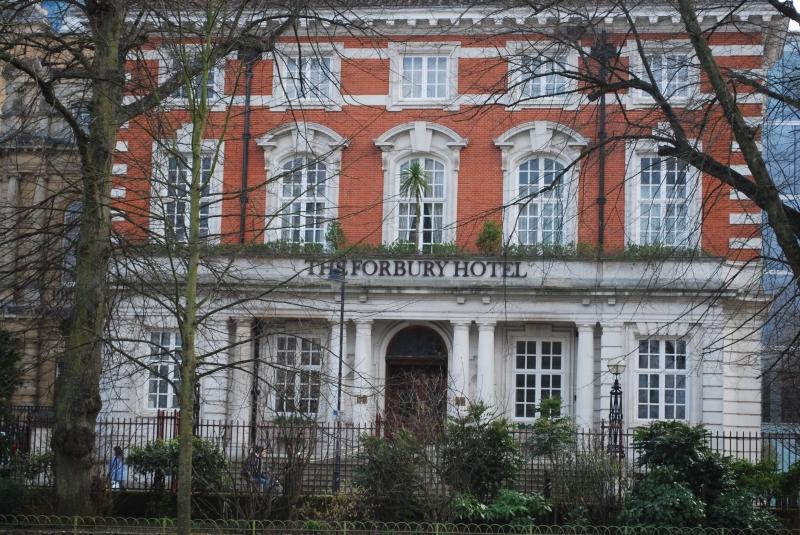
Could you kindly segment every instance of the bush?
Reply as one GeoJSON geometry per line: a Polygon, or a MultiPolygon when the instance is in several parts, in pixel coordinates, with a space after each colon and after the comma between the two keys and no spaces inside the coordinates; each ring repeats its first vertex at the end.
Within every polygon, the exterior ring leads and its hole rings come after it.
{"type": "Polygon", "coordinates": [[[372,506],[379,519],[412,520],[418,514],[419,500],[416,493],[416,453],[419,446],[414,436],[406,430],[399,430],[393,440],[367,435],[362,436],[360,457],[364,463],[354,472],[354,486],[363,488],[372,499],[372,506]]]}
{"type": "Polygon", "coordinates": [[[725,493],[717,497],[710,509],[708,515],[707,527],[744,529],[775,530],[780,528],[780,524],[772,513],[767,510],[755,508],[756,493],[753,489],[739,488],[725,493]]]}
{"type": "Polygon", "coordinates": [[[684,473],[693,471],[703,463],[705,457],[709,451],[707,444],[707,433],[702,424],[692,427],[677,421],[657,421],[647,426],[641,427],[635,430],[633,447],[638,453],[637,462],[639,466],[670,466],[684,473]]]}
{"type": "Polygon", "coordinates": [[[475,244],[478,250],[486,254],[495,254],[501,249],[502,243],[502,227],[493,220],[486,220],[476,240],[475,244]]]}
{"type": "Polygon", "coordinates": [[[495,495],[506,482],[515,478],[524,461],[520,446],[512,434],[513,424],[504,418],[492,419],[488,417],[488,406],[481,404],[471,404],[463,416],[449,418],[444,437],[445,444],[442,450],[444,465],[444,478],[454,492],[473,494],[484,499],[495,495]]]}
{"type": "Polygon", "coordinates": [[[22,514],[27,498],[27,490],[25,486],[10,479],[0,479],[0,516],[9,516],[22,514]]]}
{"type": "Polygon", "coordinates": [[[540,415],[534,423],[524,427],[532,431],[526,442],[530,457],[539,457],[544,456],[553,457],[566,450],[570,450],[577,442],[577,427],[570,415],[561,415],[562,401],[560,397],[543,399],[540,404],[535,410],[540,415]]]}
{"type": "Polygon", "coordinates": [[[352,521],[369,521],[374,519],[369,497],[365,488],[361,487],[355,487],[331,496],[321,496],[307,497],[297,511],[298,517],[305,520],[333,522],[352,521]]]}
{"type": "Polygon", "coordinates": [[[705,519],[704,506],[685,485],[679,482],[680,476],[674,469],[661,466],[653,469],[634,489],[627,499],[624,508],[616,520],[620,525],[633,526],[645,525],[651,526],[697,527],[702,526],[705,519]]]}
{"type": "MultiPolygon", "coordinates": [[[[166,441],[159,439],[154,440],[141,447],[133,446],[125,461],[134,471],[153,479],[152,490],[163,490],[166,477],[177,477],[179,458],[179,438],[166,441]]],[[[226,457],[215,442],[197,437],[193,437],[192,452],[192,476],[193,490],[200,493],[210,491],[226,491],[230,486],[230,481],[227,474],[228,464],[226,457]]]]}
{"type": "Polygon", "coordinates": [[[330,251],[337,252],[346,247],[346,234],[338,221],[333,221],[328,224],[328,229],[325,236],[326,245],[330,251]]]}
{"type": "MultiPolygon", "coordinates": [[[[712,453],[707,445],[706,432],[702,426],[691,427],[678,422],[657,422],[637,430],[634,439],[634,448],[640,452],[639,465],[649,467],[652,471],[632,493],[620,518],[630,524],[643,519],[643,523],[654,524],[646,512],[640,511],[646,502],[657,510],[666,510],[677,502],[681,490],[673,488],[670,494],[661,489],[668,503],[655,502],[649,492],[657,485],[678,485],[690,491],[695,501],[704,506],[706,527],[753,529],[774,529],[779,526],[772,513],[756,508],[756,500],[767,506],[773,498],[780,495],[785,477],[777,472],[778,465],[774,458],[768,457],[754,464],[746,460],[735,460],[712,453]],[[672,474],[669,481],[665,474],[672,474]]],[[[681,526],[694,526],[694,519],[683,518],[681,526]]],[[[663,523],[664,518],[655,518],[663,523]]]]}
{"type": "Polygon", "coordinates": [[[462,416],[450,417],[446,425],[439,416],[427,413],[418,415],[419,421],[407,422],[408,429],[401,429],[387,438],[363,436],[361,440],[361,466],[356,473],[355,484],[365,489],[372,498],[377,518],[388,521],[399,521],[421,519],[430,522],[448,522],[453,518],[453,501],[456,494],[475,495],[479,499],[490,499],[510,480],[515,478],[523,461],[520,447],[511,433],[513,425],[505,419],[491,419],[486,405],[476,404],[466,408],[462,416]]]}
{"type": "Polygon", "coordinates": [[[534,525],[536,518],[550,511],[551,507],[540,493],[532,493],[528,494],[509,489],[501,489],[498,493],[497,497],[487,504],[483,504],[476,496],[468,494],[457,495],[454,500],[454,519],[474,523],[506,524],[518,526],[523,525],[534,525]]]}
{"type": "Polygon", "coordinates": [[[769,506],[773,499],[781,495],[782,474],[778,473],[778,461],[773,457],[769,457],[760,460],[755,464],[743,459],[734,461],[731,465],[731,469],[735,478],[737,487],[751,489],[757,501],[763,506],[769,506]]]}

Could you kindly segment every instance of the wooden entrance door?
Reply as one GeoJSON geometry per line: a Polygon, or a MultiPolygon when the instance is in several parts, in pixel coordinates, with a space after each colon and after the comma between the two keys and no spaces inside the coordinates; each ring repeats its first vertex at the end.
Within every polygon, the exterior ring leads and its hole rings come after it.
{"type": "Polygon", "coordinates": [[[431,423],[443,421],[446,415],[447,397],[447,349],[441,337],[433,330],[423,327],[413,327],[398,333],[393,340],[387,353],[387,395],[386,412],[390,420],[399,425],[414,428],[420,423],[432,428],[431,423]]]}

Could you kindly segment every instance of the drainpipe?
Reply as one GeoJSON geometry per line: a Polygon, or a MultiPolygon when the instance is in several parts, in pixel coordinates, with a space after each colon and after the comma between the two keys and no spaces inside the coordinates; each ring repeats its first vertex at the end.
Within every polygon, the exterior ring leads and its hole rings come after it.
{"type": "Polygon", "coordinates": [[[250,50],[244,51],[246,89],[245,94],[244,119],[244,125],[242,137],[243,143],[243,154],[240,205],[240,220],[239,243],[244,246],[245,240],[246,212],[247,205],[249,198],[247,193],[248,185],[247,177],[248,173],[249,145],[250,137],[250,110],[251,86],[253,75],[253,62],[260,56],[257,52],[250,50]]]}
{"type": "MultiPolygon", "coordinates": [[[[605,167],[606,155],[605,142],[607,138],[606,125],[606,95],[604,91],[600,97],[600,109],[598,141],[599,145],[599,178],[598,182],[599,194],[597,199],[599,223],[598,228],[598,251],[602,252],[604,247],[605,207],[606,202],[605,189],[605,167]]],[[[610,74],[608,68],[609,60],[617,53],[614,45],[606,42],[606,33],[604,29],[601,34],[600,42],[592,48],[591,55],[600,65],[598,76],[605,82],[610,74]]]]}

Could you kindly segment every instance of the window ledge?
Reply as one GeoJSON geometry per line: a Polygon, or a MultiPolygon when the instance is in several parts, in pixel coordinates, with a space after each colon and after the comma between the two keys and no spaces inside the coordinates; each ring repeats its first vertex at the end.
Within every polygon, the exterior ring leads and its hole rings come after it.
{"type": "Polygon", "coordinates": [[[449,111],[458,111],[460,108],[456,98],[440,99],[402,99],[387,106],[387,111],[401,111],[405,109],[432,108],[443,109],[449,111]]]}
{"type": "Polygon", "coordinates": [[[320,99],[297,99],[287,101],[285,100],[270,106],[270,111],[284,111],[292,109],[319,109],[329,111],[341,111],[343,105],[341,101],[334,99],[328,99],[324,100],[320,99]]]}

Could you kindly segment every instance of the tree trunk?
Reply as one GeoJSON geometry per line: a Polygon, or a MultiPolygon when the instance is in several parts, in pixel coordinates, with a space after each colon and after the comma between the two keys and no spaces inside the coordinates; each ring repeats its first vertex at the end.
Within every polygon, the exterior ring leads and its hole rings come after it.
{"type": "Polygon", "coordinates": [[[762,207],[767,212],[769,223],[773,230],[777,241],[793,273],[796,284],[800,285],[800,245],[790,223],[778,190],[771,176],[751,131],[745,120],[743,115],[728,87],[724,77],[702,32],[696,13],[693,0],[679,0],[679,10],[703,71],[707,75],[718,102],[739,146],[758,189],[758,193],[762,201],[762,207]]]}
{"type": "Polygon", "coordinates": [[[68,320],[63,372],[59,378],[54,402],[55,422],[52,439],[52,447],[54,452],[55,508],[59,515],[79,516],[97,514],[92,486],[92,471],[94,460],[96,418],[101,408],[101,399],[99,390],[108,285],[110,211],[109,206],[112,166],[119,125],[117,120],[123,85],[119,81],[121,70],[118,45],[123,26],[120,14],[125,11],[115,4],[87,2],[89,21],[95,44],[90,108],[92,115],[86,156],[81,162],[83,201],[76,252],[76,273],[73,304],[68,320]]]}
{"type": "Polygon", "coordinates": [[[423,244],[422,231],[422,224],[421,201],[419,191],[415,191],[416,205],[416,242],[417,250],[422,251],[423,244]]]}
{"type": "MultiPolygon", "coordinates": [[[[200,231],[201,206],[203,202],[202,143],[209,114],[205,89],[196,92],[194,102],[190,101],[190,114],[192,118],[192,135],[191,148],[192,154],[191,183],[189,189],[190,200],[187,268],[183,317],[179,318],[182,337],[181,384],[180,401],[180,430],[177,505],[177,531],[179,535],[190,535],[192,526],[191,518],[192,482],[192,456],[194,413],[198,363],[195,345],[197,328],[198,294],[198,276],[202,238],[200,231]]],[[[206,60],[200,88],[205,88],[210,65],[206,60]]],[[[191,91],[192,78],[187,77],[187,89],[191,91]]]]}

